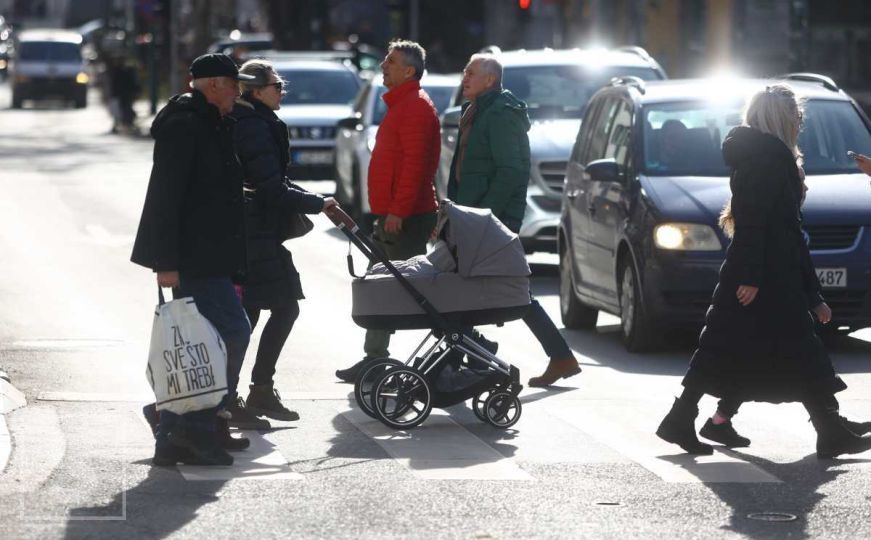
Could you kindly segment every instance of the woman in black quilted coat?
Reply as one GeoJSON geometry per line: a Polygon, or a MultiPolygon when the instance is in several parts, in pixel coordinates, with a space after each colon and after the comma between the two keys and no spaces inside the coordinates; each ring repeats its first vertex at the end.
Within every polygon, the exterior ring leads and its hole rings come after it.
{"type": "Polygon", "coordinates": [[[752,97],[746,111],[744,125],[733,129],[723,143],[723,158],[732,171],[730,182],[732,198],[720,222],[732,237],[701,335],[683,384],[683,392],[657,430],[657,435],[693,454],[712,454],[712,447],[697,440],[694,425],[700,399],[704,393],[723,398],[717,411],[701,431],[703,437],[732,446],[746,446],[729,421],[742,401],[803,402],[817,433],[817,453],[820,458],[863,452],[871,447],[871,438],[860,437],[869,431],[869,425],[850,422],[840,416],[835,394],[847,387],[836,373],[815,328],[814,314],[822,324],[831,320],[831,311],[821,296],[821,290],[801,228],[800,206],[805,195],[797,141],[803,112],[791,89],[785,85],[770,85],[752,97]]]}
{"type": "Polygon", "coordinates": [[[256,77],[242,86],[243,94],[232,112],[235,119],[234,140],[237,154],[244,168],[246,195],[247,261],[248,270],[242,294],[243,303],[253,328],[257,323],[263,310],[271,311],[264,326],[256,356],[248,398],[242,403],[240,399],[230,411],[233,416],[229,423],[241,428],[256,429],[269,427],[268,421],[256,417],[263,416],[281,420],[298,420],[298,414],[284,407],[274,386],[273,378],[278,357],[299,314],[298,300],[304,298],[299,276],[290,253],[283,245],[287,223],[299,213],[316,214],[337,204],[333,198],[310,193],[290,183],[284,175],[290,159],[288,129],[273,111],[279,110],[284,83],[268,61],[252,60],[243,65],[239,72],[256,77]]]}

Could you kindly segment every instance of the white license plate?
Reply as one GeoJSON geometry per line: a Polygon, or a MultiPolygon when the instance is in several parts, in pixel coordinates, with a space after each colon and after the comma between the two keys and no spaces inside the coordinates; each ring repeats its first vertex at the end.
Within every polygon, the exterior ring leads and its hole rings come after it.
{"type": "Polygon", "coordinates": [[[298,151],[295,152],[293,161],[298,164],[303,165],[320,165],[331,164],[333,161],[333,153],[330,151],[298,151]]]}
{"type": "Polygon", "coordinates": [[[816,272],[819,280],[823,288],[845,288],[847,285],[847,268],[817,268],[816,272]]]}

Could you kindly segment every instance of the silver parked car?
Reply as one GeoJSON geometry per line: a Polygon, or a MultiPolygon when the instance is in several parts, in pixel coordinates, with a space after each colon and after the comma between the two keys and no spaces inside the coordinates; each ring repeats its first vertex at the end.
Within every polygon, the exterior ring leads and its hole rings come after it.
{"type": "Polygon", "coordinates": [[[332,179],[335,167],[334,160],[336,125],[339,120],[350,115],[352,102],[362,84],[354,68],[340,62],[316,60],[273,60],[274,68],[288,83],[278,115],[288,127],[290,135],[291,162],[287,175],[296,180],[317,180],[332,179]]]}
{"type": "MultiPolygon", "coordinates": [[[[614,50],[523,50],[502,52],[499,56],[504,67],[503,86],[528,105],[528,112],[532,125],[529,131],[531,164],[526,213],[519,233],[527,252],[539,251],[556,252],[556,238],[565,172],[587,103],[597,90],[619,76],[631,76],[646,80],[665,79],[665,73],[656,61],[639,47],[625,47],[614,50]]],[[[462,92],[461,87],[455,97],[454,106],[446,111],[442,120],[442,145],[438,179],[440,195],[445,193],[457,138],[462,92]]]]}
{"type": "MultiPolygon", "coordinates": [[[[336,138],[336,196],[342,206],[349,209],[359,217],[369,213],[367,174],[369,162],[378,128],[388,109],[382,97],[388,90],[383,84],[382,76],[378,75],[362,88],[354,101],[352,115],[339,122],[336,138]]],[[[460,80],[460,75],[436,75],[427,73],[421,80],[421,86],[427,92],[440,115],[452,102],[460,80]]]]}

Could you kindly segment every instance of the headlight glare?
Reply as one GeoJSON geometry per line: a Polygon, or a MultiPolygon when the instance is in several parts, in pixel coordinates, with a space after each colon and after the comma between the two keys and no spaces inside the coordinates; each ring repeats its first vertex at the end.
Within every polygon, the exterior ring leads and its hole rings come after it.
{"type": "Polygon", "coordinates": [[[75,79],[78,84],[87,84],[89,81],[89,77],[86,73],[82,72],[81,72],[77,74],[76,79],[75,79]]]}
{"type": "Polygon", "coordinates": [[[657,247],[661,249],[687,251],[718,251],[723,248],[713,228],[706,225],[686,223],[665,223],[654,227],[654,240],[657,247]]]}

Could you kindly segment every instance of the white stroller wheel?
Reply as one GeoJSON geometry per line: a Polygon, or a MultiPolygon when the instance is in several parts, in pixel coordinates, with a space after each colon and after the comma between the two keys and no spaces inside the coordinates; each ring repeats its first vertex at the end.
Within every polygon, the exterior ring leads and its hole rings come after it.
{"type": "Polygon", "coordinates": [[[375,382],[388,370],[393,367],[404,366],[403,362],[390,358],[383,358],[374,361],[365,366],[360,372],[355,380],[354,389],[354,395],[356,403],[364,413],[373,418],[377,418],[371,406],[371,397],[375,382]]]}
{"type": "Polygon", "coordinates": [[[495,427],[502,429],[506,429],[514,425],[520,418],[522,411],[522,404],[518,397],[511,393],[503,391],[495,391],[487,399],[484,405],[484,413],[486,416],[486,421],[495,427]]]}
{"type": "Polygon", "coordinates": [[[390,369],[379,378],[374,384],[374,389],[371,396],[371,403],[375,416],[384,424],[395,429],[410,429],[422,423],[430,414],[432,407],[432,394],[429,383],[421,372],[411,367],[397,367],[390,369]]]}

